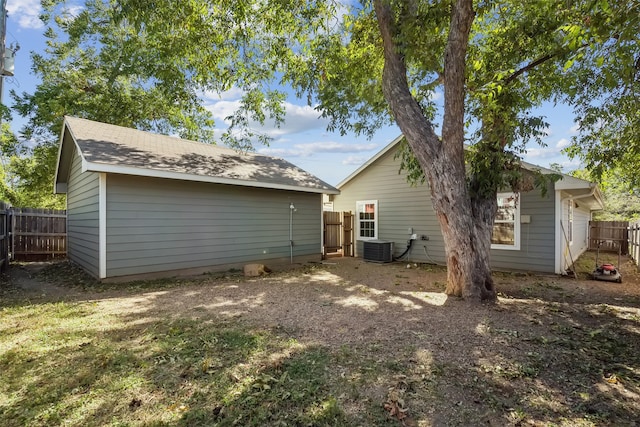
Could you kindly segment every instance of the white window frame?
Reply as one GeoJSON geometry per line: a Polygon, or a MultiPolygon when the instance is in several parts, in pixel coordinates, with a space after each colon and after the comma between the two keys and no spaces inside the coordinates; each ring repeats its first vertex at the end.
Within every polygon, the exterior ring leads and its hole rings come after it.
{"type": "Polygon", "coordinates": [[[356,204],[356,240],[366,241],[378,239],[378,218],[379,214],[378,207],[378,200],[365,200],[361,201],[357,201],[356,204]],[[374,216],[373,220],[374,230],[374,237],[369,237],[361,236],[360,221],[360,213],[362,208],[368,204],[374,204],[374,216]]]}
{"type": "Polygon", "coordinates": [[[513,221],[501,220],[494,220],[494,224],[497,223],[514,223],[514,245],[502,244],[491,244],[491,249],[506,250],[520,250],[521,225],[520,202],[521,202],[519,193],[497,193],[497,199],[504,198],[516,197],[516,208],[513,221]]]}

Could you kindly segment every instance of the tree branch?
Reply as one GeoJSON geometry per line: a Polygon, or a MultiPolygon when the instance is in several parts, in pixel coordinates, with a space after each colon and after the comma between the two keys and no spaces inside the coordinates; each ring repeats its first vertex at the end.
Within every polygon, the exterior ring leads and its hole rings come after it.
{"type": "Polygon", "coordinates": [[[399,127],[411,145],[419,141],[425,145],[429,154],[432,158],[436,158],[436,151],[439,147],[441,141],[436,134],[431,123],[425,117],[419,104],[412,96],[407,79],[407,71],[402,54],[399,50],[395,40],[397,30],[391,6],[387,0],[374,0],[374,7],[383,43],[384,53],[384,66],[382,80],[382,87],[385,98],[389,104],[399,127]]]}
{"type": "Polygon", "coordinates": [[[444,54],[444,110],[442,134],[443,140],[448,148],[454,152],[456,158],[463,158],[464,142],[464,125],[466,69],[466,56],[471,26],[474,19],[473,0],[457,0],[453,7],[448,38],[444,54]]]}
{"type": "MultiPolygon", "coordinates": [[[[516,71],[504,80],[504,84],[507,85],[526,72],[559,55],[562,51],[555,51],[557,52],[547,54],[531,62],[522,68],[516,71]]],[[[590,45],[588,43],[584,43],[575,50],[577,51],[586,47],[590,45]]]]}
{"type": "Polygon", "coordinates": [[[547,61],[551,59],[557,55],[557,53],[552,54],[548,54],[543,56],[532,62],[531,62],[522,68],[516,71],[504,80],[504,84],[507,85],[509,84],[521,75],[530,70],[547,61]]]}

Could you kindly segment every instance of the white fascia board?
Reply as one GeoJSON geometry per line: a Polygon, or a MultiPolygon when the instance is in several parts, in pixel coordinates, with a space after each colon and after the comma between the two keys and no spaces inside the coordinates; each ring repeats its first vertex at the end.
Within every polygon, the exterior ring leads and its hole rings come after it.
{"type": "Polygon", "coordinates": [[[177,172],[138,168],[129,166],[124,166],[87,162],[83,157],[82,162],[82,171],[100,172],[149,177],[161,178],[211,183],[250,187],[276,189],[311,193],[326,194],[340,194],[339,190],[304,187],[289,185],[242,180],[238,179],[196,175],[177,172]]]}
{"type": "Polygon", "coordinates": [[[595,184],[589,181],[550,169],[522,161],[521,164],[524,169],[535,172],[539,172],[545,175],[556,174],[560,175],[561,179],[555,182],[555,190],[587,189],[592,188],[595,184]]]}
{"type": "Polygon", "coordinates": [[[562,175],[562,179],[555,183],[555,190],[569,190],[586,189],[590,189],[597,185],[589,181],[584,180],[566,175],[562,175]]]}
{"type": "MultiPolygon", "coordinates": [[[[67,121],[65,117],[61,134],[59,142],[57,159],[53,185],[54,189],[54,195],[61,192],[57,189],[63,187],[59,187],[58,181],[58,177],[60,172],[59,168],[61,163],[61,159],[63,154],[63,148],[65,131],[68,131],[71,137],[71,140],[74,146],[75,150],[81,158],[84,166],[84,158],[71,128],[67,125],[67,121]]],[[[63,192],[66,193],[66,185],[65,183],[63,192]]],[[[69,167],[71,168],[71,158],[69,167]]]]}
{"type": "Polygon", "coordinates": [[[81,158],[81,172],[83,173],[88,171],[101,172],[101,171],[90,169],[90,163],[86,161],[86,159],[82,156],[81,151],[82,150],[78,150],[78,152],[81,158]]]}

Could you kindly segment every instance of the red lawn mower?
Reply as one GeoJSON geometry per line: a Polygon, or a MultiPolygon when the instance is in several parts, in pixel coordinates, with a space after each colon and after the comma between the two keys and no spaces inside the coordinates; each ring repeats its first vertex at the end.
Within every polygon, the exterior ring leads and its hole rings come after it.
{"type": "MultiPolygon", "coordinates": [[[[592,277],[594,280],[607,281],[613,282],[622,283],[622,276],[617,268],[613,264],[607,263],[598,266],[598,260],[599,256],[600,244],[599,244],[597,249],[595,262],[596,266],[595,270],[592,273],[592,277]]],[[[620,263],[620,252],[618,258],[620,263]]]]}

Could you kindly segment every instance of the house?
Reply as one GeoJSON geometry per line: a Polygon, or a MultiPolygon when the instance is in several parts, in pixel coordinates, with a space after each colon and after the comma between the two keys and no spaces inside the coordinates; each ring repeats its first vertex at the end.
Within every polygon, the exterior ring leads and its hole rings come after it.
{"type": "Polygon", "coordinates": [[[240,153],[230,149],[73,117],[65,117],[60,139],[54,192],[67,194],[68,228],[68,258],[99,279],[135,278],[189,274],[240,267],[246,263],[259,262],[271,265],[321,259],[322,195],[339,193],[335,188],[284,160],[252,153],[240,153]]]}
{"type": "MultiPolygon", "coordinates": [[[[563,174],[560,180],[551,185],[544,197],[538,189],[514,195],[510,192],[498,193],[499,210],[495,221],[492,247],[490,255],[493,269],[518,270],[545,273],[564,274],[575,259],[588,248],[588,224],[592,212],[603,208],[602,196],[597,186],[590,182],[563,174]]],[[[403,137],[399,137],[388,145],[349,176],[336,186],[341,194],[329,196],[335,211],[355,211],[355,256],[363,256],[364,242],[373,241],[369,246],[378,241],[393,242],[392,254],[396,258],[405,251],[413,233],[415,238],[403,260],[441,264],[446,262],[443,239],[437,218],[432,206],[428,184],[413,187],[407,183],[406,174],[400,170],[400,161],[393,158],[403,137]]],[[[545,174],[557,172],[524,163],[523,169],[538,170],[545,174]]]]}

